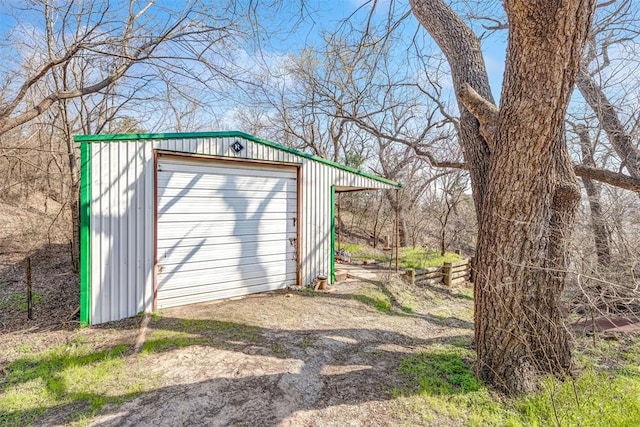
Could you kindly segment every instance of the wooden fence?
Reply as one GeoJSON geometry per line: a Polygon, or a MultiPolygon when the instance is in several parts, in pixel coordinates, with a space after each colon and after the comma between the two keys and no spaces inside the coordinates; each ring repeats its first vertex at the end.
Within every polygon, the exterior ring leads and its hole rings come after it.
{"type": "Polygon", "coordinates": [[[473,282],[473,271],[472,266],[473,258],[454,262],[447,262],[440,266],[423,269],[407,269],[406,274],[409,280],[413,284],[425,284],[429,285],[442,284],[446,286],[453,286],[468,281],[473,282]]]}

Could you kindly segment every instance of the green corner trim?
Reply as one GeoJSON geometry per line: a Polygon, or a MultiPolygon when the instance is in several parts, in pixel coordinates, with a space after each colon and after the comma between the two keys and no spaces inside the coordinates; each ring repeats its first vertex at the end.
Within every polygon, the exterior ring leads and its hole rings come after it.
{"type": "Polygon", "coordinates": [[[79,143],[98,142],[112,142],[142,140],[171,139],[221,138],[242,138],[305,158],[321,163],[380,182],[393,186],[397,188],[402,188],[401,184],[383,177],[369,173],[334,162],[321,157],[310,154],[264,139],[239,131],[223,131],[221,132],[203,132],[181,133],[156,133],[134,134],[116,134],[94,135],[78,135],[74,137],[75,142],[79,143]]]}
{"type": "Polygon", "coordinates": [[[335,197],[336,193],[334,184],[331,186],[330,201],[330,210],[331,232],[331,244],[330,267],[330,282],[331,284],[335,283],[335,250],[336,232],[335,209],[335,197]]]}
{"type": "Polygon", "coordinates": [[[91,278],[90,263],[91,256],[90,249],[90,229],[91,175],[91,144],[83,142],[80,147],[81,160],[80,177],[80,198],[79,202],[80,236],[80,323],[87,326],[90,322],[90,276],[91,278]]]}

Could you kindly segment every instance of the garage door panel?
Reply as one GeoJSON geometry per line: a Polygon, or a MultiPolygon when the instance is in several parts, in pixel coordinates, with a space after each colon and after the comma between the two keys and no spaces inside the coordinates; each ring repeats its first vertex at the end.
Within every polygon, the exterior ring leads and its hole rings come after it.
{"type": "Polygon", "coordinates": [[[214,272],[207,274],[201,271],[189,271],[164,274],[162,280],[157,284],[162,285],[164,292],[174,289],[187,288],[192,288],[205,286],[223,285],[225,289],[229,287],[237,286],[237,279],[239,275],[242,279],[244,285],[247,280],[260,279],[268,283],[272,277],[277,277],[288,273],[282,270],[277,263],[269,263],[253,264],[238,266],[230,266],[218,269],[214,272]]]}
{"type": "MultiPolygon", "coordinates": [[[[180,241],[179,247],[183,248],[196,246],[198,247],[220,245],[228,245],[231,243],[238,243],[244,245],[250,245],[254,246],[260,244],[271,242],[277,242],[281,243],[296,238],[295,232],[287,233],[283,231],[278,233],[260,234],[261,235],[249,234],[242,236],[227,236],[205,237],[183,237],[180,241]]],[[[158,241],[158,252],[165,251],[176,247],[174,239],[163,239],[158,241]]]]}
{"type": "Polygon", "coordinates": [[[250,165],[242,163],[192,162],[161,157],[159,163],[157,198],[157,221],[158,289],[157,304],[159,308],[234,296],[280,288],[296,283],[297,255],[297,213],[297,174],[296,170],[250,165]]]}
{"type": "Polygon", "coordinates": [[[248,252],[242,245],[238,245],[223,247],[219,245],[188,247],[184,248],[179,246],[162,250],[158,252],[158,256],[163,260],[159,263],[161,266],[206,260],[226,260],[228,261],[241,259],[250,256],[262,256],[272,254],[295,254],[295,249],[290,242],[276,244],[262,245],[248,252]]]}
{"type": "Polygon", "coordinates": [[[234,282],[227,282],[213,283],[197,286],[190,286],[187,284],[181,287],[176,287],[165,291],[163,299],[176,298],[183,295],[210,294],[218,292],[231,291],[235,288],[239,294],[243,294],[241,289],[245,287],[264,285],[268,285],[274,289],[280,289],[290,284],[292,280],[295,280],[295,273],[281,273],[272,277],[269,281],[265,281],[262,277],[250,278],[245,279],[243,283],[243,287],[238,287],[234,282]]]}
{"type": "MultiPolygon", "coordinates": [[[[186,263],[178,263],[170,264],[166,263],[162,266],[163,272],[162,276],[176,273],[190,271],[198,271],[205,272],[216,269],[229,267],[229,260],[218,260],[204,259],[197,261],[193,261],[186,263]]],[[[279,262],[281,263],[286,261],[295,259],[295,251],[287,251],[287,252],[248,257],[242,257],[243,266],[245,265],[249,266],[253,264],[279,262]]]]}
{"type": "Polygon", "coordinates": [[[251,176],[246,173],[247,170],[255,171],[259,176],[271,176],[277,178],[296,178],[296,172],[295,168],[289,166],[279,167],[274,167],[274,165],[258,164],[250,164],[233,161],[228,163],[205,160],[201,161],[190,159],[181,159],[173,158],[167,162],[166,158],[159,161],[158,170],[167,174],[174,172],[187,173],[192,173],[207,175],[215,174],[230,175],[251,176]]]}
{"type": "Polygon", "coordinates": [[[159,162],[158,171],[171,172],[175,171],[192,173],[194,172],[206,174],[220,173],[229,174],[246,175],[247,170],[255,171],[259,174],[272,175],[276,177],[296,177],[296,171],[294,167],[288,166],[280,166],[271,164],[249,163],[242,163],[237,161],[225,162],[218,162],[205,159],[187,159],[175,157],[171,158],[166,157],[159,162]]]}
{"type": "Polygon", "coordinates": [[[233,183],[233,188],[229,188],[230,181],[228,177],[223,175],[211,175],[181,174],[165,175],[163,174],[158,176],[158,194],[169,197],[182,196],[186,190],[189,195],[208,197],[218,197],[218,191],[237,190],[241,191],[248,188],[256,192],[272,192],[276,189],[288,193],[295,193],[297,186],[295,177],[283,180],[279,180],[263,177],[259,180],[254,177],[236,177],[233,183]]]}
{"type": "MultiPolygon", "coordinates": [[[[209,202],[213,196],[211,195],[212,191],[203,189],[204,190],[192,190],[183,195],[177,194],[169,194],[169,192],[174,193],[174,192],[179,193],[178,189],[165,189],[165,192],[158,194],[158,209],[160,210],[168,204],[174,203],[176,197],[188,197],[194,203],[198,203],[209,202]]],[[[296,191],[286,192],[267,192],[269,191],[261,192],[255,191],[250,196],[255,198],[255,194],[265,198],[281,200],[282,199],[296,200],[296,191]]],[[[245,199],[249,196],[242,193],[235,190],[218,190],[220,197],[225,200],[238,198],[245,199]]]]}
{"type": "MultiPolygon", "coordinates": [[[[191,212],[189,213],[166,213],[162,215],[162,222],[157,224],[161,224],[166,228],[183,228],[185,222],[203,224],[216,224],[215,227],[229,227],[240,226],[244,224],[235,221],[239,218],[235,213],[231,212],[226,213],[218,212],[214,214],[206,215],[191,212]],[[225,222],[228,224],[217,224],[220,222],[225,222]]],[[[259,217],[260,222],[265,222],[265,227],[272,227],[272,221],[284,221],[288,220],[292,223],[296,216],[295,210],[290,212],[265,212],[259,217]]]]}
{"type": "Polygon", "coordinates": [[[255,216],[255,219],[259,219],[264,213],[285,212],[295,212],[297,203],[295,199],[285,199],[269,198],[260,200],[256,199],[249,199],[241,197],[232,198],[218,199],[218,203],[213,203],[209,200],[197,198],[198,199],[185,198],[183,203],[176,203],[175,199],[172,201],[168,201],[163,205],[158,207],[158,215],[177,213],[199,213],[203,215],[211,215],[221,213],[235,214],[241,219],[251,216],[255,216]]]}
{"type": "Polygon", "coordinates": [[[210,166],[200,166],[186,165],[178,166],[160,162],[159,169],[164,180],[170,181],[175,178],[196,182],[212,177],[222,178],[223,181],[235,181],[234,177],[244,177],[242,178],[257,176],[275,181],[295,180],[297,177],[297,173],[288,169],[253,168],[237,167],[228,167],[218,164],[214,167],[210,166]],[[255,173],[249,175],[246,171],[250,169],[255,173]]]}
{"type": "Polygon", "coordinates": [[[225,298],[236,297],[255,293],[272,291],[286,287],[288,283],[292,279],[282,278],[282,280],[268,283],[258,281],[254,282],[248,280],[243,288],[235,288],[224,290],[214,290],[210,292],[188,294],[183,291],[177,292],[177,296],[169,296],[166,298],[158,301],[158,308],[165,308],[225,298]]]}
{"type": "MultiPolygon", "coordinates": [[[[158,241],[171,240],[182,238],[232,237],[235,236],[255,235],[256,226],[249,221],[239,223],[232,220],[226,221],[217,221],[201,222],[194,225],[193,221],[163,223],[163,233],[158,235],[158,241]],[[187,229],[184,224],[189,224],[187,229]]],[[[296,234],[296,228],[294,222],[294,218],[287,219],[283,214],[279,218],[270,220],[260,220],[262,235],[266,235],[274,233],[285,233],[289,236],[291,233],[296,234]]]]}

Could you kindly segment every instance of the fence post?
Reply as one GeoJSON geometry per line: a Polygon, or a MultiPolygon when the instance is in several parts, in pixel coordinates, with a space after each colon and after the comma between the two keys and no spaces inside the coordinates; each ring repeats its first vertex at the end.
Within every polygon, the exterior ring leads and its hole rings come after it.
{"type": "Polygon", "coordinates": [[[416,277],[416,273],[415,269],[411,268],[409,268],[406,270],[406,274],[408,278],[411,285],[415,285],[416,277]]]}
{"type": "Polygon", "coordinates": [[[452,278],[451,279],[452,273],[452,263],[450,262],[445,262],[443,265],[443,279],[444,285],[450,287],[452,278]]]}
{"type": "Polygon", "coordinates": [[[32,280],[31,265],[31,261],[30,257],[27,257],[24,262],[25,262],[26,287],[27,314],[28,321],[33,319],[32,308],[32,280]]]}

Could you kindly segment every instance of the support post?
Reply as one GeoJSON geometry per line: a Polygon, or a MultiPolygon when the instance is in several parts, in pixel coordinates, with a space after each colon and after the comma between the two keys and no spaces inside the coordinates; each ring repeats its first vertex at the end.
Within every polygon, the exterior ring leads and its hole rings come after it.
{"type": "Polygon", "coordinates": [[[450,262],[445,262],[443,266],[443,281],[445,286],[450,287],[452,283],[452,263],[450,262]]]}
{"type": "Polygon", "coordinates": [[[27,314],[28,321],[33,319],[32,306],[32,278],[31,265],[31,261],[30,257],[27,257],[24,262],[25,262],[26,287],[27,314]]]}
{"type": "Polygon", "coordinates": [[[337,194],[336,212],[337,210],[337,224],[335,224],[336,235],[337,241],[337,250],[341,250],[341,236],[340,231],[341,217],[341,194],[339,191],[337,194]]]}
{"type": "Polygon", "coordinates": [[[399,268],[398,264],[399,240],[399,192],[400,191],[396,190],[396,196],[395,229],[395,269],[396,273],[398,272],[398,268],[399,268]]]}
{"type": "Polygon", "coordinates": [[[406,270],[406,274],[409,281],[411,285],[415,285],[416,277],[416,273],[415,269],[411,268],[409,268],[406,270]]]}
{"type": "Polygon", "coordinates": [[[331,284],[335,283],[335,252],[336,248],[335,246],[336,230],[335,207],[335,186],[332,185],[330,191],[330,205],[331,227],[331,231],[330,266],[330,270],[329,279],[331,284]]]}

